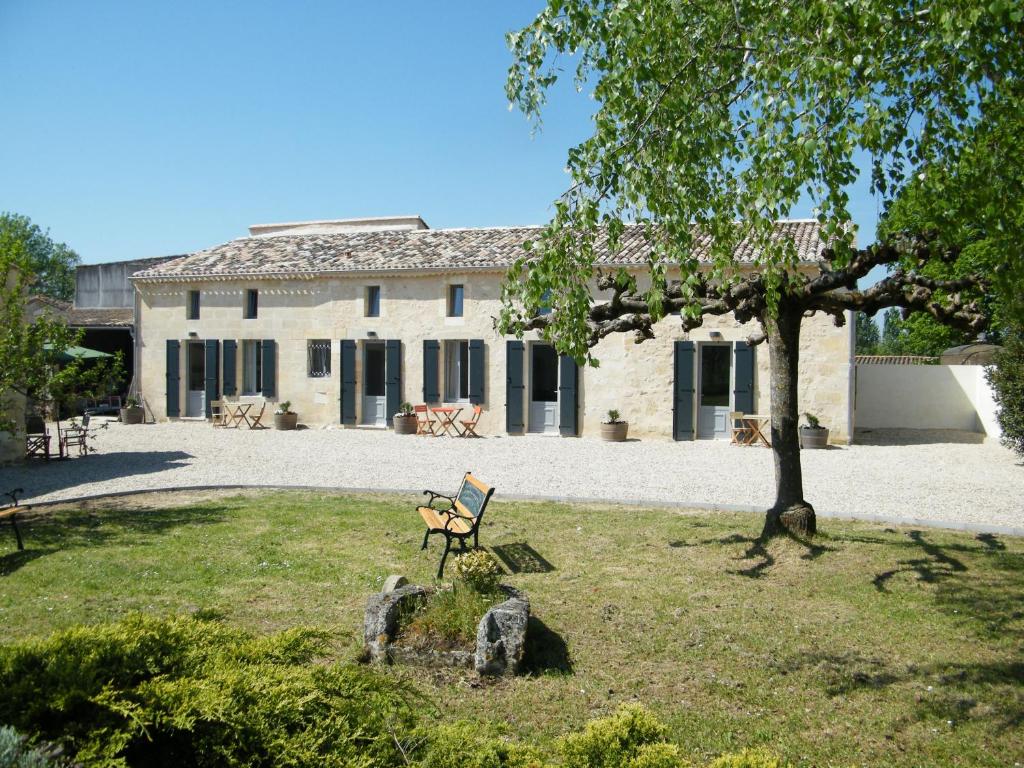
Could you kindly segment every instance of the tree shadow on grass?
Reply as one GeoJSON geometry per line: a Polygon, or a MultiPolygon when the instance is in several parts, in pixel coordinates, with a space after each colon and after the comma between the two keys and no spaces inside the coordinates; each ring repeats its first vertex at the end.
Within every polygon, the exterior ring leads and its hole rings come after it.
{"type": "Polygon", "coordinates": [[[214,504],[165,509],[144,509],[130,508],[64,512],[37,512],[21,516],[19,522],[26,548],[23,552],[11,552],[0,556],[0,575],[9,575],[35,559],[69,549],[101,547],[132,536],[135,545],[140,544],[139,538],[153,537],[153,542],[169,531],[180,527],[209,525],[226,520],[228,507],[214,504]]]}
{"type": "Polygon", "coordinates": [[[876,574],[873,580],[875,588],[883,592],[887,591],[887,584],[895,576],[902,573],[914,573],[918,579],[927,583],[935,583],[941,578],[966,571],[967,567],[962,561],[948,554],[944,548],[930,542],[925,537],[922,531],[912,530],[906,536],[919,547],[923,556],[906,560],[897,561],[895,568],[876,574]]]}
{"type": "MultiPolygon", "coordinates": [[[[767,544],[776,539],[738,534],[731,534],[727,536],[691,542],[677,540],[669,542],[669,547],[676,548],[716,546],[727,546],[746,543],[745,551],[734,559],[741,561],[751,561],[748,567],[728,570],[729,573],[753,579],[766,577],[778,560],[769,550],[767,544]]],[[[778,539],[792,541],[804,549],[799,559],[808,560],[815,560],[829,552],[837,551],[839,547],[831,546],[793,535],[789,535],[778,539]]]]}
{"type": "Polygon", "coordinates": [[[534,675],[553,674],[570,675],[573,671],[573,665],[566,642],[560,635],[535,616],[529,618],[522,668],[525,673],[534,675]]]}

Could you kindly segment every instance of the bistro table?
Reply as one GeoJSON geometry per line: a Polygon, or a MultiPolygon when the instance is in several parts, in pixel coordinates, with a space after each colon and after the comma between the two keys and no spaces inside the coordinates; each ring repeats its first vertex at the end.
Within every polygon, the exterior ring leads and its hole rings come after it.
{"type": "Polygon", "coordinates": [[[247,421],[246,416],[248,412],[252,407],[252,403],[246,402],[233,403],[225,402],[221,405],[224,411],[224,426],[237,429],[243,421],[247,421]]]}
{"type": "Polygon", "coordinates": [[[439,427],[443,432],[449,436],[456,437],[461,436],[457,425],[456,420],[463,409],[462,407],[453,407],[446,406],[442,407],[431,407],[431,411],[439,417],[439,427]],[[454,435],[452,431],[454,428],[454,435]]]}
{"type": "Polygon", "coordinates": [[[744,445],[755,445],[759,440],[765,447],[770,447],[770,443],[765,435],[763,430],[770,425],[771,415],[749,414],[742,414],[741,421],[748,432],[748,436],[744,441],[744,445]]]}

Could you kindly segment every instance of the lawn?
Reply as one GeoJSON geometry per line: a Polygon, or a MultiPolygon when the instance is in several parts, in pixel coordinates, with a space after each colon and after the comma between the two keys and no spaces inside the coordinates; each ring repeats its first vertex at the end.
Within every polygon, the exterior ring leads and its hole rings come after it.
{"type": "MultiPolygon", "coordinates": [[[[826,520],[812,546],[789,540],[758,545],[759,517],[740,514],[682,514],[670,511],[493,501],[482,528],[482,543],[503,557],[512,572],[506,580],[529,593],[535,613],[527,677],[482,684],[461,673],[392,668],[386,673],[411,679],[437,706],[547,749],[558,736],[626,702],[640,701],[659,714],[688,753],[707,756],[749,745],[767,745],[795,763],[813,765],[1011,765],[1024,760],[1024,541],[1007,537],[885,527],[826,520]]],[[[152,496],[89,509],[61,508],[28,518],[22,526],[28,549],[18,554],[8,527],[0,529],[0,623],[8,640],[44,634],[76,623],[114,620],[134,610],[158,614],[213,609],[229,623],[263,633],[304,624],[332,631],[334,654],[352,660],[360,651],[362,611],[366,598],[390,572],[428,583],[441,553],[435,540],[424,554],[415,498],[294,493],[266,493],[195,500],[177,508],[152,496]]]]}

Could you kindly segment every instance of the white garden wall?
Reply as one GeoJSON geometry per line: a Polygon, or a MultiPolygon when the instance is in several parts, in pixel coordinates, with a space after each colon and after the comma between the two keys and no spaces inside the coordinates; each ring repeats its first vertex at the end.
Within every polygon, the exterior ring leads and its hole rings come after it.
{"type": "Polygon", "coordinates": [[[991,389],[986,380],[984,366],[857,364],[856,369],[855,423],[857,428],[890,429],[951,429],[980,432],[992,437],[999,437],[999,431],[995,416],[996,409],[991,389]]]}

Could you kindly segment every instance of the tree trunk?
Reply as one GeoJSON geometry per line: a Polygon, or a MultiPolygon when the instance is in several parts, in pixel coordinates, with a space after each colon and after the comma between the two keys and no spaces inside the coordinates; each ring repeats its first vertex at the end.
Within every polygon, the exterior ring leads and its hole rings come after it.
{"type": "Polygon", "coordinates": [[[798,429],[799,412],[798,383],[800,327],[803,313],[801,307],[790,305],[782,298],[777,315],[764,321],[770,356],[771,431],[776,481],[776,499],[773,507],[767,511],[762,537],[784,534],[813,535],[817,529],[814,508],[804,500],[798,429]]]}

